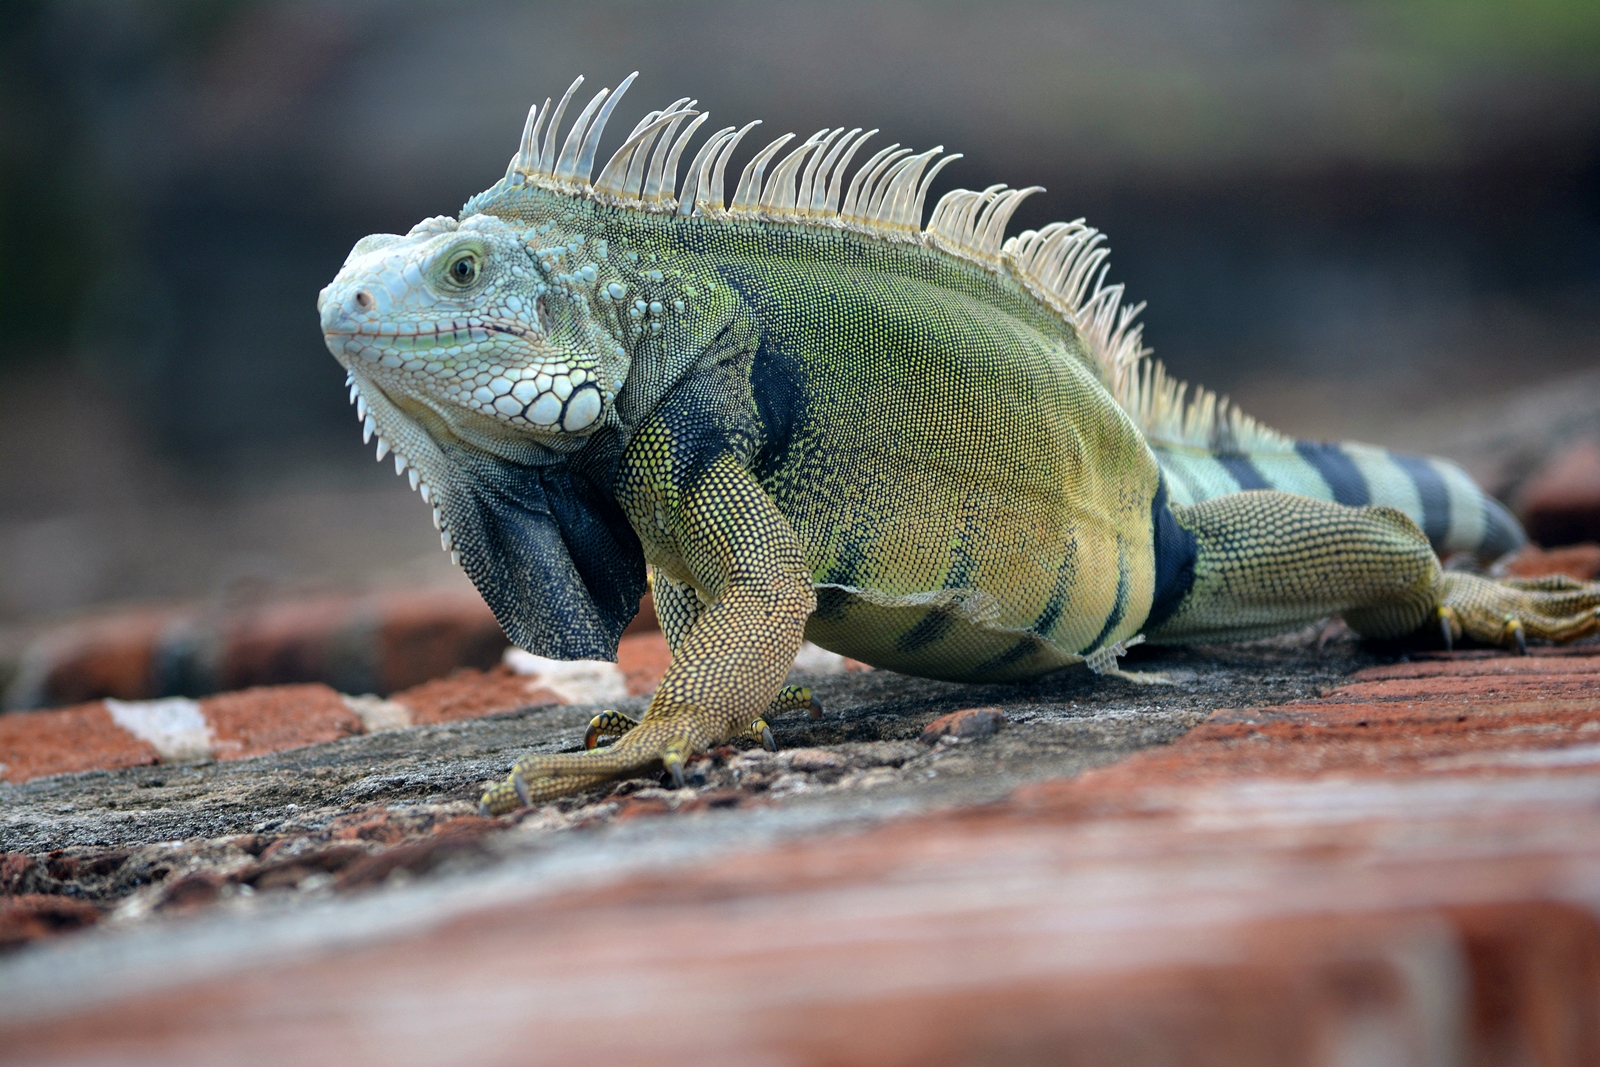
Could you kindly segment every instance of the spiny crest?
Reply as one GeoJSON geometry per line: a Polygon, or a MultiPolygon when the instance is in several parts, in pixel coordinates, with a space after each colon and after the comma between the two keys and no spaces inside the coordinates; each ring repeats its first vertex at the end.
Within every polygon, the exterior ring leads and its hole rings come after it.
{"type": "Polygon", "coordinates": [[[1130,371],[1122,388],[1113,394],[1150,441],[1205,449],[1219,453],[1269,453],[1294,452],[1294,440],[1265,426],[1232,405],[1228,399],[1202,387],[1194,387],[1193,397],[1184,402],[1189,385],[1168,375],[1162,363],[1146,358],[1130,371]]]}
{"type": "Polygon", "coordinates": [[[1186,384],[1170,378],[1142,345],[1142,327],[1133,322],[1145,305],[1123,306],[1124,286],[1107,284],[1105,235],[1079,221],[1052,224],[1005,240],[1005,228],[1023,200],[1043,187],[952,190],[936,203],[925,229],[921,222],[927,193],[936,175],[960,154],[940,155],[943,146],[918,154],[895,143],[876,152],[844,179],[857,152],[878,130],[821,129],[772,163],[795,136],[787,133],[762,147],[741,171],[731,202],[725,201],[726,170],[736,148],[760,120],[714,131],[693,156],[677,196],[679,164],[688,144],[709,115],[694,110],[697,101],[684,97],[640,120],[591,181],[599,140],[618,101],[638,76],[634,71],[613,91],[603,88],[584,107],[563,139],[559,134],[562,118],[584,78],[577,78],[553,108],[549,99],[530,109],[519,148],[507,168],[505,184],[533,186],[650,213],[821,226],[930,246],[998,273],[1006,273],[1077,328],[1115,399],[1152,441],[1209,448],[1278,451],[1292,446],[1292,441],[1264,427],[1203,388],[1185,405],[1186,384]]]}

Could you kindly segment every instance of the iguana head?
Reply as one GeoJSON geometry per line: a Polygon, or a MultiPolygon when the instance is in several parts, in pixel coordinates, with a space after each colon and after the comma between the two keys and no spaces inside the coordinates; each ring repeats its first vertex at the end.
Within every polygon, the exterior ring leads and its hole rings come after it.
{"type": "Polygon", "coordinates": [[[630,370],[630,346],[650,325],[624,297],[634,293],[643,269],[623,255],[611,257],[593,225],[593,202],[550,194],[534,205],[524,198],[515,213],[464,212],[464,218],[431,217],[404,234],[377,234],[359,241],[317,302],[325,343],[349,373],[348,382],[368,437],[377,434],[380,459],[389,451],[432,507],[443,544],[474,581],[514,642],[542,655],[569,658],[613,658],[618,634],[635,613],[644,587],[643,559],[636,537],[608,493],[608,472],[621,448],[617,399],[630,370]]]}
{"type": "MultiPolygon", "coordinates": [[[[321,292],[318,304],[325,339],[331,351],[358,379],[373,383],[397,403],[422,405],[471,436],[525,436],[560,451],[601,425],[627,372],[627,352],[591,312],[589,293],[541,268],[537,250],[507,223],[490,215],[474,215],[462,222],[442,216],[421,222],[406,235],[372,235],[358,242],[333,282],[321,292]]],[[[596,266],[579,266],[576,281],[585,282],[583,270],[596,275],[596,266]]]]}

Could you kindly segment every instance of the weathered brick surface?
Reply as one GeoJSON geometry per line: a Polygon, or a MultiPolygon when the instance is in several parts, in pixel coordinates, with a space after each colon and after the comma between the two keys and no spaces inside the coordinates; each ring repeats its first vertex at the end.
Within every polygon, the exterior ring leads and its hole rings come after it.
{"type": "Polygon", "coordinates": [[[563,703],[559,695],[539,685],[536,679],[516,674],[501,665],[486,671],[466,669],[395,694],[392,700],[411,708],[414,724],[438,723],[514,710],[524,707],[563,703]]]}
{"type": "Polygon", "coordinates": [[[362,733],[362,722],[334,690],[322,685],[312,684],[253,688],[202,699],[201,708],[214,734],[213,753],[217,759],[237,759],[329,741],[362,733]]]}
{"type": "MultiPolygon", "coordinates": [[[[1468,1043],[1503,1060],[1585,1063],[1599,1056],[1600,938],[1591,912],[1548,897],[1557,885],[1600,885],[1600,775],[1581,761],[1564,774],[1512,763],[1504,769],[1543,788],[1513,794],[1495,776],[1426,773],[1427,759],[1582,748],[1589,711],[1508,710],[1495,684],[1514,676],[1539,686],[1588,683],[1590,661],[1466,661],[1455,679],[1428,663],[1380,669],[1314,703],[1219,714],[1172,745],[1069,780],[1025,789],[1002,808],[901,822],[853,838],[796,844],[671,874],[473,914],[428,933],[216,983],[138,997],[96,1013],[96,1029],[133,1054],[185,1063],[247,1047],[268,1058],[331,1054],[347,1062],[416,1062],[451,1053],[487,1062],[623,1059],[678,1042],[708,1061],[770,1058],[847,1063],[954,1063],[982,1059],[1137,1063],[1205,1050],[1205,1062],[1329,1063],[1360,1049],[1427,1063],[1468,1043]],[[427,991],[437,1012],[425,1038],[397,1041],[389,1008],[427,991]],[[1360,767],[1387,785],[1387,798],[1337,776],[1360,767]],[[1429,781],[1472,796],[1429,806],[1429,781]],[[626,1003],[581,992],[619,983],[632,991],[626,1003]],[[492,1009],[510,994],[524,1007],[515,1014],[492,1009]],[[709,1016],[761,1024],[703,1026],[709,1016]],[[285,1015],[322,1022],[283,1028],[285,1015]],[[1278,794],[1251,792],[1276,779],[1278,794]]],[[[373,857],[351,844],[261,865],[251,885],[329,871],[358,885],[439,861],[440,846],[407,845],[373,857]]],[[[46,1059],[93,1050],[80,1023],[12,1027],[9,1047],[46,1059]]]]}
{"type": "MultiPolygon", "coordinates": [[[[1365,670],[1316,699],[1219,711],[1174,742],[1076,776],[1024,786],[1004,801],[702,857],[696,863],[593,880],[581,888],[483,904],[443,921],[304,956],[249,962],[224,975],[128,993],[60,1015],[0,1022],[0,1059],[42,1063],[106,1060],[139,1063],[336,1061],[342,1064],[636,1062],[674,1048],[702,1063],[1588,1064],[1600,1061],[1600,659],[1592,645],[1568,655],[1435,658],[1365,670]]],[[[494,819],[413,819],[377,806],[344,816],[317,838],[282,836],[221,879],[189,877],[164,889],[164,912],[195,910],[243,885],[264,893],[313,884],[366,893],[394,878],[492,863],[494,819]]],[[[744,806],[741,788],[709,788],[680,805],[672,794],[635,783],[612,802],[616,824],[744,806]]],[[[821,775],[846,772],[840,750],[821,746],[716,758],[821,775]]],[[[991,738],[972,733],[957,746],[904,744],[931,755],[1002,744],[1016,725],[991,738]]],[[[988,721],[976,707],[935,722],[988,721]]]]}
{"type": "Polygon", "coordinates": [[[1536,577],[1553,574],[1564,574],[1580,580],[1591,581],[1600,578],[1600,544],[1590,542],[1547,549],[1532,543],[1526,545],[1502,565],[1505,574],[1517,577],[1536,577]]]}
{"type": "Polygon", "coordinates": [[[0,715],[0,774],[6,781],[21,782],[46,775],[157,763],[157,750],[118,727],[103,704],[97,701],[70,708],[0,715]]]}

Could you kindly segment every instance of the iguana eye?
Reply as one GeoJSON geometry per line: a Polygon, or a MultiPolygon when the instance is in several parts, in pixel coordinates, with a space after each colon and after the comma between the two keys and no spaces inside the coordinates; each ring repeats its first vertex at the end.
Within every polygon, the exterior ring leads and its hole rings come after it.
{"type": "Polygon", "coordinates": [[[446,277],[454,284],[461,287],[469,286],[476,280],[479,270],[477,256],[470,252],[463,252],[450,262],[446,270],[446,277]]]}

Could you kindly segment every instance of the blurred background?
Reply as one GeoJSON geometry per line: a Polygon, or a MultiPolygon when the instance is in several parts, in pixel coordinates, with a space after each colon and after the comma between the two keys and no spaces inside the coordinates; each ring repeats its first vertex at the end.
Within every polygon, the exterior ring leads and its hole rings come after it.
{"type": "Polygon", "coordinates": [[[1176,373],[1229,393],[1248,411],[1288,432],[1444,451],[1505,495],[1562,440],[1594,423],[1600,390],[1600,9],[1592,0],[1106,0],[1082,3],[535,3],[7,2],[0,9],[0,626],[14,646],[47,622],[116,604],[466,586],[440,551],[424,505],[362,443],[340,370],[321,344],[313,303],[356,239],[457,209],[502,174],[529,106],[586,73],[594,90],[640,69],[608,147],[647,109],[693,94],[719,126],[761,117],[770,136],[832,125],[880,126],[887,141],[965,152],[935,187],[1044,184],[1012,229],[1082,216],[1111,235],[1113,276],[1148,305],[1146,339],[1176,373]]]}

